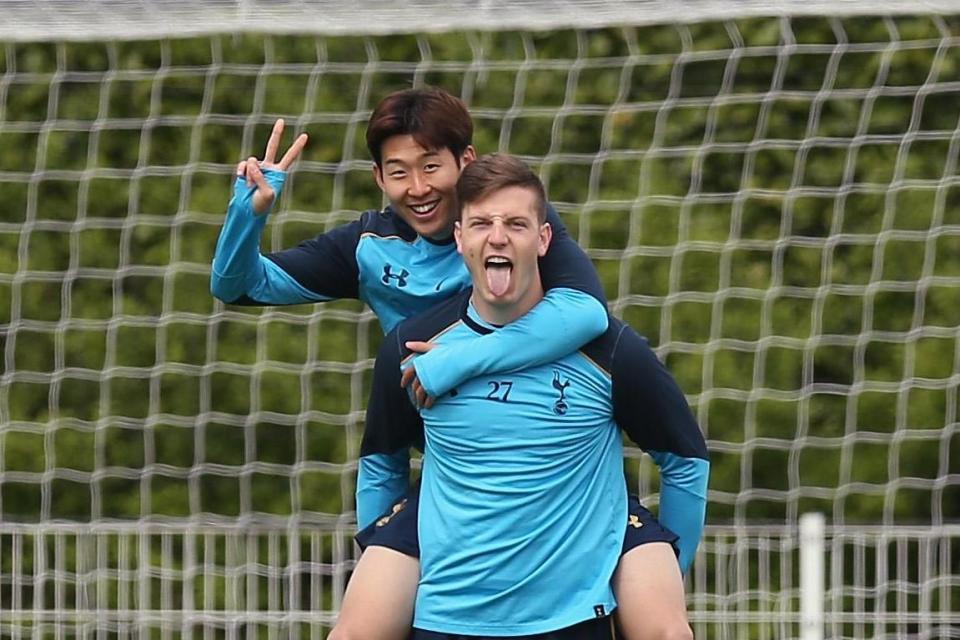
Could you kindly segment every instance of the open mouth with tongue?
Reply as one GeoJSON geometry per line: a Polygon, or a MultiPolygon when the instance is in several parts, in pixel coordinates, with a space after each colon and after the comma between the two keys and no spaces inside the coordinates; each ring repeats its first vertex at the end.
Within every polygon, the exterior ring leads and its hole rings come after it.
{"type": "Polygon", "coordinates": [[[499,297],[504,295],[507,291],[509,287],[512,273],[513,265],[509,259],[501,256],[491,256],[485,260],[484,265],[487,283],[489,289],[493,295],[499,297]]]}

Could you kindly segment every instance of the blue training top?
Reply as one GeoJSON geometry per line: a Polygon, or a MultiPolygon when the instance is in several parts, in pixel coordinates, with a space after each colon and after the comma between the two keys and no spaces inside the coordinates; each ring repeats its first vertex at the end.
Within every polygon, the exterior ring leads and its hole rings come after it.
{"type": "MultiPolygon", "coordinates": [[[[212,265],[211,290],[216,297],[229,304],[283,305],[319,302],[343,298],[361,299],[372,308],[386,333],[401,320],[438,304],[470,285],[470,276],[452,238],[442,243],[421,237],[390,208],[362,213],[359,219],[303,242],[298,246],[265,255],[260,253],[260,238],[269,216],[254,214],[251,200],[256,189],[237,178],[212,265]]],[[[607,326],[606,304],[601,284],[588,257],[569,235],[553,208],[548,206],[548,220],[553,228],[553,238],[548,253],[539,262],[546,297],[530,313],[500,332],[425,353],[417,362],[417,376],[426,391],[437,398],[470,377],[543,363],[573,351],[603,332],[607,326]]],[[[376,518],[407,485],[407,473],[401,481],[394,474],[394,459],[378,454],[360,459],[357,490],[357,521],[361,528],[376,518]]],[[[268,169],[263,172],[279,198],[287,173],[268,169]]]]}
{"type": "Polygon", "coordinates": [[[478,376],[461,384],[419,413],[399,384],[406,340],[429,340],[449,345],[502,331],[483,322],[469,304],[469,289],[434,309],[402,323],[387,336],[378,356],[362,454],[393,453],[426,436],[419,514],[421,576],[413,626],[431,631],[470,635],[530,635],[560,629],[593,617],[599,605],[607,612],[616,606],[609,583],[619,560],[626,523],[626,493],[619,425],[660,464],[662,485],[660,521],[680,536],[681,562],[690,562],[703,530],[708,467],[705,442],[681,391],[641,336],[614,318],[606,332],[577,352],[512,373],[478,376]]]}

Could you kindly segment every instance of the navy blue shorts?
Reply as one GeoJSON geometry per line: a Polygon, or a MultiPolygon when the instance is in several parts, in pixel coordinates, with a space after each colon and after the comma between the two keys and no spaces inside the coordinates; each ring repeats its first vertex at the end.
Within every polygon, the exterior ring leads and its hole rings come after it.
{"type": "Polygon", "coordinates": [[[603,617],[584,621],[569,627],[541,634],[518,636],[470,636],[426,631],[414,628],[410,636],[411,640],[614,640],[617,636],[614,631],[614,626],[610,617],[603,617]]]}
{"type": "Polygon", "coordinates": [[[418,527],[418,508],[420,487],[418,483],[409,490],[407,496],[394,504],[389,511],[383,514],[372,524],[361,530],[356,534],[355,539],[360,548],[365,550],[369,546],[380,546],[390,548],[412,557],[420,558],[418,527]]]}
{"type": "MultiPolygon", "coordinates": [[[[355,538],[361,549],[371,546],[381,546],[393,549],[411,557],[420,558],[417,520],[419,493],[419,484],[410,488],[407,495],[373,523],[358,533],[355,538]]],[[[637,497],[630,495],[628,499],[628,517],[621,555],[641,545],[656,542],[666,542],[672,546],[676,555],[680,554],[677,546],[678,536],[661,524],[652,513],[642,506],[637,497]]]]}

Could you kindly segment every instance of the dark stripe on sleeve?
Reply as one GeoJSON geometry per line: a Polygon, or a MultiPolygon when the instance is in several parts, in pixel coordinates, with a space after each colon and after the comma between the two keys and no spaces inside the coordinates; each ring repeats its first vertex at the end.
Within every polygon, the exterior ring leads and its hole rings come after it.
{"type": "Polygon", "coordinates": [[[367,409],[365,429],[361,445],[361,456],[376,454],[391,454],[404,448],[415,447],[422,450],[424,441],[422,419],[410,399],[407,391],[400,386],[401,376],[401,351],[403,347],[398,327],[391,331],[385,338],[379,350],[375,365],[370,397],[367,409]]]}
{"type": "Polygon", "coordinates": [[[361,446],[361,457],[378,453],[392,454],[401,449],[412,447],[423,450],[425,440],[422,419],[407,391],[400,386],[402,360],[412,353],[404,346],[407,341],[428,341],[461,319],[461,314],[465,315],[472,290],[467,289],[430,309],[402,322],[385,336],[376,360],[370,398],[368,404],[365,430],[361,446]]]}
{"type": "MultiPolygon", "coordinates": [[[[305,241],[295,247],[265,255],[297,281],[302,286],[322,296],[337,299],[359,297],[359,270],[356,258],[356,252],[363,225],[362,218],[305,241]]],[[[373,214],[366,212],[365,217],[373,214]]]]}
{"type": "Polygon", "coordinates": [[[613,381],[614,416],[617,423],[641,449],[672,453],[683,457],[708,459],[707,448],[700,429],[682,391],[673,377],[644,339],[627,325],[617,322],[621,326],[613,357],[612,377],[613,381]]]}
{"type": "Polygon", "coordinates": [[[553,206],[547,203],[547,219],[553,230],[552,240],[546,255],[539,259],[542,284],[545,290],[557,288],[569,288],[581,291],[596,298],[606,307],[606,300],[604,291],[592,262],[574,239],[570,237],[562,221],[553,206]]]}

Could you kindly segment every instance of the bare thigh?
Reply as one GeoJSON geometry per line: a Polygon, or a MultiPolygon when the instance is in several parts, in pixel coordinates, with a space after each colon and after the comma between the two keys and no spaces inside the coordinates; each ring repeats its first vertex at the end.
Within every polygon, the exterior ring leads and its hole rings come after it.
{"type": "Polygon", "coordinates": [[[346,590],[337,623],[328,640],[404,640],[409,634],[411,628],[420,567],[418,559],[386,547],[370,546],[365,550],[355,568],[346,590]]]}
{"type": "Polygon", "coordinates": [[[622,632],[627,640],[644,640],[648,638],[680,638],[691,637],[687,617],[682,576],[672,547],[663,541],[635,547],[622,556],[613,580],[613,584],[618,604],[616,615],[622,632]]]}

